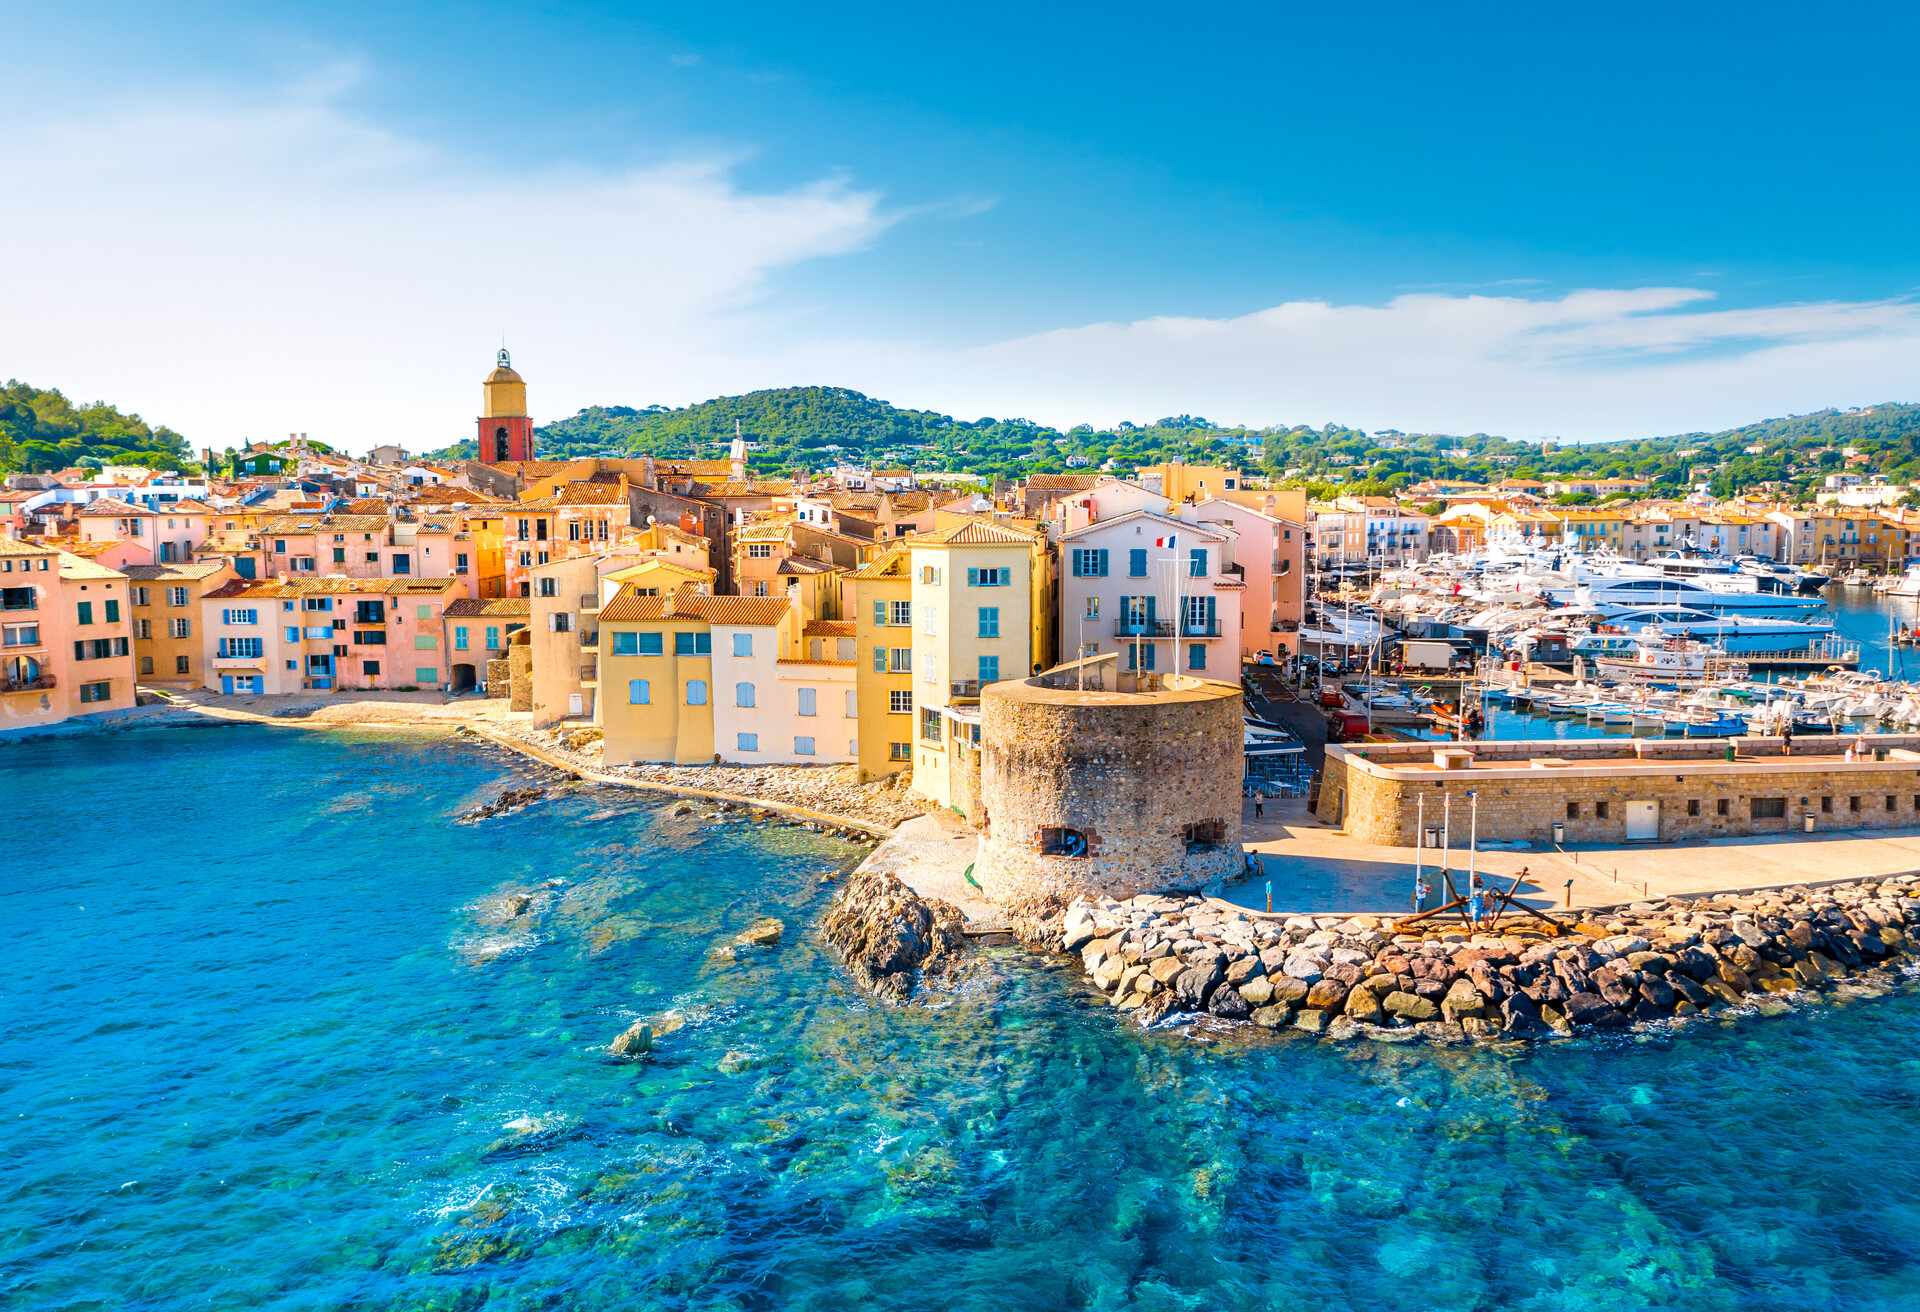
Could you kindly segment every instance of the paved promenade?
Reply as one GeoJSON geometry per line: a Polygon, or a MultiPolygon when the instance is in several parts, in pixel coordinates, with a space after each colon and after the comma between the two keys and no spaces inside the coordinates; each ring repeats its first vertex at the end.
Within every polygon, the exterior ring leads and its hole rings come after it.
{"type": "MultiPolygon", "coordinates": [[[[1791,884],[1832,882],[1920,872],[1920,828],[1737,837],[1694,843],[1645,843],[1579,846],[1560,851],[1481,851],[1475,864],[1483,876],[1503,887],[1524,868],[1530,873],[1519,889],[1523,902],[1539,907],[1592,907],[1677,895],[1740,891],[1791,884]]],[[[1362,843],[1314,820],[1299,800],[1269,801],[1265,820],[1246,819],[1245,845],[1261,857],[1274,884],[1275,909],[1283,909],[1288,861],[1363,863],[1390,868],[1396,887],[1411,887],[1414,849],[1362,843]]],[[[1464,883],[1467,855],[1456,847],[1450,860],[1457,882],[1464,883]]],[[[1388,912],[1403,909],[1402,904],[1350,909],[1388,912]]],[[[1456,835],[1465,836],[1465,821],[1456,816],[1456,835]]],[[[1434,853],[1425,860],[1431,871],[1434,853]]]]}

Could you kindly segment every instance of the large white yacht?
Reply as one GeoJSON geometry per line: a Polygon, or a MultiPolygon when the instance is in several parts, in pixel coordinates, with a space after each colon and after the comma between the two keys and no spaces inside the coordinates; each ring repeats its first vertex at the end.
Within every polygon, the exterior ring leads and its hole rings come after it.
{"type": "Polygon", "coordinates": [[[1811,615],[1824,604],[1820,597],[1803,595],[1781,586],[1767,587],[1769,580],[1746,574],[1685,577],[1623,573],[1610,576],[1595,574],[1572,586],[1546,586],[1542,592],[1560,605],[1583,605],[1606,611],[1655,607],[1676,607],[1709,613],[1782,618],[1811,615]]]}

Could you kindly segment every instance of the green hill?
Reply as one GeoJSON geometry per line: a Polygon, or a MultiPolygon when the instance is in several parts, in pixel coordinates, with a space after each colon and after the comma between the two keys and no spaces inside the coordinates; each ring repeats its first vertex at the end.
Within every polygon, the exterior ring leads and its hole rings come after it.
{"type": "Polygon", "coordinates": [[[10,379],[0,391],[0,472],[42,472],[74,466],[127,465],[181,469],[192,467],[188,445],[181,435],[165,427],[152,427],[137,415],[127,414],[102,401],[77,406],[58,390],[44,390],[10,379]]]}
{"type": "MultiPolygon", "coordinates": [[[[840,461],[1009,476],[1099,468],[1110,459],[1118,472],[1176,457],[1195,463],[1226,463],[1308,483],[1318,490],[1389,491],[1433,477],[1476,481],[1572,474],[1645,477],[1662,493],[1677,493],[1706,480],[1722,495],[1767,481],[1803,491],[1843,463],[1843,446],[1869,453],[1869,469],[1898,480],[1920,480],[1920,405],[1896,403],[1765,420],[1722,432],[1549,446],[1483,434],[1366,433],[1340,424],[1251,428],[1218,425],[1189,414],[1102,429],[1083,424],[1064,431],[1022,419],[963,420],[935,412],[902,408],[845,388],[801,387],[763,390],[678,408],[595,406],[537,430],[542,456],[640,455],[713,457],[722,453],[736,426],[754,446],[751,463],[760,472],[823,468],[840,461]]],[[[470,440],[437,453],[447,458],[472,457],[470,440]]]]}

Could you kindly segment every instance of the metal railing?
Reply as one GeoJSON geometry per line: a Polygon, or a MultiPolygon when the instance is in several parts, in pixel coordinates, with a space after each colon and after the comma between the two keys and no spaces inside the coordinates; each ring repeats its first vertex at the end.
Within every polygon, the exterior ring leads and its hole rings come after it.
{"type": "Polygon", "coordinates": [[[35,691],[50,689],[56,686],[56,677],[50,673],[43,673],[31,679],[19,679],[11,677],[0,680],[0,692],[9,693],[35,691]]]}
{"type": "Polygon", "coordinates": [[[1124,638],[1139,637],[1151,638],[1156,637],[1172,637],[1174,633],[1173,621],[1156,619],[1151,620],[1123,617],[1118,617],[1114,622],[1115,636],[1124,638]]]}
{"type": "Polygon", "coordinates": [[[959,680],[950,682],[950,697],[979,698],[983,682],[977,680],[959,680]]]}

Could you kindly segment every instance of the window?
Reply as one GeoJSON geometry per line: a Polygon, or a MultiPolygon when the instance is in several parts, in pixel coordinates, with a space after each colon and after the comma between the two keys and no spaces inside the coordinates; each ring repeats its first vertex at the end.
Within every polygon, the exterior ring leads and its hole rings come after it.
{"type": "Polygon", "coordinates": [[[873,672],[886,673],[887,665],[886,648],[877,645],[872,648],[872,656],[873,672]]]}
{"type": "Polygon", "coordinates": [[[999,611],[998,607],[981,607],[978,611],[978,636],[982,638],[996,638],[1000,636],[999,611]]]}
{"type": "Polygon", "coordinates": [[[911,601],[894,601],[890,604],[889,617],[889,624],[902,627],[911,625],[911,601]]]}
{"type": "Polygon", "coordinates": [[[1040,853],[1044,855],[1078,858],[1087,857],[1089,849],[1085,835],[1076,829],[1050,826],[1040,828],[1038,837],[1040,853]]]}
{"type": "Polygon", "coordinates": [[[984,656],[978,657],[978,681],[983,685],[998,681],[1000,675],[999,656],[984,656]]]}
{"type": "Polygon", "coordinates": [[[794,751],[796,755],[805,756],[815,756],[815,738],[808,736],[797,736],[794,740],[794,751]]]}
{"type": "Polygon", "coordinates": [[[262,638],[220,638],[215,652],[220,659],[260,659],[263,655],[264,644],[262,638]]]}
{"type": "Polygon", "coordinates": [[[109,682],[102,681],[80,684],[80,700],[83,704],[103,702],[111,700],[111,686],[109,682]]]}
{"type": "Polygon", "coordinates": [[[176,658],[176,674],[185,675],[190,673],[190,657],[183,655],[178,655],[176,658]]]}
{"type": "Polygon", "coordinates": [[[456,562],[455,573],[461,575],[469,573],[469,559],[467,553],[458,553],[456,556],[456,562]]]}
{"type": "Polygon", "coordinates": [[[798,698],[798,715],[810,717],[816,715],[816,690],[809,687],[802,687],[797,690],[798,698]]]}
{"type": "Polygon", "coordinates": [[[274,545],[274,552],[277,554],[285,554],[287,550],[286,540],[275,540],[274,545]]]}
{"type": "Polygon", "coordinates": [[[895,672],[911,672],[911,648],[892,648],[890,655],[891,669],[895,672]]]}
{"type": "Polygon", "coordinates": [[[1896,798],[1892,795],[1886,795],[1884,798],[1884,810],[1888,812],[1892,812],[1896,810],[1896,798]]]}
{"type": "Polygon", "coordinates": [[[736,749],[741,752],[758,752],[759,748],[757,733],[741,732],[736,735],[736,749]]]}
{"type": "Polygon", "coordinates": [[[344,547],[336,546],[331,549],[331,557],[333,562],[339,564],[344,564],[346,561],[346,550],[344,547]]]}
{"type": "Polygon", "coordinates": [[[1862,810],[1861,803],[1861,798],[1858,796],[1849,796],[1849,811],[1853,813],[1858,813],[1862,810]]]}
{"type": "Polygon", "coordinates": [[[132,586],[130,590],[130,599],[135,607],[146,607],[149,603],[149,592],[147,588],[142,586],[132,586]]]}
{"type": "Polygon", "coordinates": [[[151,621],[141,618],[133,621],[133,629],[134,637],[139,640],[148,640],[152,637],[151,621]]]}
{"type": "Polygon", "coordinates": [[[550,631],[557,633],[572,632],[572,615],[567,612],[552,612],[549,616],[550,631]]]}
{"type": "Polygon", "coordinates": [[[438,639],[437,635],[430,633],[415,634],[413,646],[416,651],[425,651],[438,650],[438,639]]]}
{"type": "Polygon", "coordinates": [[[1605,801],[1599,801],[1595,803],[1595,815],[1597,819],[1605,820],[1609,818],[1610,804],[1605,801]]]}
{"type": "Polygon", "coordinates": [[[644,656],[659,656],[664,654],[664,634],[658,631],[637,633],[638,643],[637,654],[644,656]]]}
{"type": "Polygon", "coordinates": [[[1207,550],[1203,548],[1194,548],[1189,551],[1189,576],[1196,578],[1206,577],[1207,572],[1207,550]]]}
{"type": "Polygon", "coordinates": [[[940,581],[940,570],[935,566],[929,564],[923,566],[921,572],[921,583],[929,585],[937,585],[940,581]]]}
{"type": "Polygon", "coordinates": [[[361,630],[357,629],[352,631],[352,642],[357,645],[386,645],[386,632],[382,629],[361,630]]]}
{"type": "Polygon", "coordinates": [[[424,685],[435,685],[439,680],[437,667],[416,667],[415,676],[415,682],[424,685]]]}
{"type": "Polygon", "coordinates": [[[462,652],[469,650],[469,634],[466,626],[456,626],[454,630],[454,641],[453,646],[454,650],[462,652]]]}
{"type": "Polygon", "coordinates": [[[711,651],[711,635],[707,632],[677,631],[674,635],[674,650],[676,656],[693,655],[709,655],[711,651]]]}
{"type": "Polygon", "coordinates": [[[888,760],[895,762],[903,762],[911,760],[911,742],[891,742],[889,746],[888,760]]]}
{"type": "Polygon", "coordinates": [[[1578,819],[1580,814],[1580,804],[1576,801],[1570,801],[1566,803],[1566,818],[1571,820],[1578,819]]]}
{"type": "Polygon", "coordinates": [[[1002,587],[1010,585],[1011,571],[1006,567],[968,567],[968,585],[982,587],[1002,587]]]}
{"type": "Polygon", "coordinates": [[[630,705],[650,705],[650,688],[649,681],[645,679],[630,679],[628,683],[628,700],[630,705]]]}
{"type": "Polygon", "coordinates": [[[1098,548],[1074,548],[1072,555],[1072,571],[1075,577],[1105,577],[1108,573],[1108,550],[1098,548]]]}
{"type": "Polygon", "coordinates": [[[93,607],[91,602],[78,602],[77,607],[77,623],[81,625],[89,625],[93,623],[93,607]]]}
{"type": "Polygon", "coordinates": [[[1831,813],[1833,809],[1833,798],[1830,796],[1823,796],[1820,800],[1820,808],[1823,813],[1831,813]]]}
{"type": "Polygon", "coordinates": [[[1724,818],[1730,814],[1730,807],[1729,800],[1725,798],[1721,798],[1716,801],[1716,814],[1724,818]]]}
{"type": "Polygon", "coordinates": [[[492,651],[500,648],[500,634],[499,627],[494,625],[485,626],[485,641],[487,650],[492,651]]]}
{"type": "Polygon", "coordinates": [[[942,742],[941,719],[939,710],[935,708],[923,708],[921,713],[920,736],[923,741],[936,744],[942,742]]]}
{"type": "Polygon", "coordinates": [[[1204,670],[1206,666],[1206,648],[1204,644],[1194,643],[1188,646],[1188,670],[1204,670]]]}
{"type": "Polygon", "coordinates": [[[772,545],[767,543],[750,543],[747,547],[747,557],[754,559],[766,559],[772,556],[772,545]]]}
{"type": "Polygon", "coordinates": [[[544,598],[552,598],[558,596],[558,579],[551,577],[543,577],[538,580],[538,590],[537,595],[544,598]]]}
{"type": "Polygon", "coordinates": [[[185,607],[188,603],[188,590],[183,587],[170,587],[167,591],[169,605],[175,607],[185,607]]]}
{"type": "Polygon", "coordinates": [[[151,657],[143,656],[139,660],[139,674],[144,676],[154,674],[154,665],[151,657]]]}
{"type": "Polygon", "coordinates": [[[1225,839],[1225,824],[1217,819],[1184,826],[1183,837],[1188,853],[1215,850],[1223,846],[1225,839]]]}
{"type": "Polygon", "coordinates": [[[889,712],[896,714],[912,713],[912,696],[910,690],[896,690],[889,691],[889,712]]]}
{"type": "Polygon", "coordinates": [[[1700,815],[1700,805],[1698,799],[1688,799],[1686,806],[1686,814],[1690,817],[1694,817],[1700,815]]]}
{"type": "Polygon", "coordinates": [[[1084,618],[1097,620],[1100,616],[1100,598],[1096,595],[1090,595],[1085,599],[1084,618]]]}
{"type": "Polygon", "coordinates": [[[738,682],[735,687],[735,706],[743,708],[752,708],[756,706],[756,686],[750,682],[738,682]]]}
{"type": "Polygon", "coordinates": [[[708,704],[708,688],[706,680],[696,679],[687,681],[686,690],[686,704],[691,706],[708,704]]]}
{"type": "Polygon", "coordinates": [[[856,719],[858,714],[857,692],[852,689],[846,689],[844,695],[845,718],[856,719]]]}
{"type": "Polygon", "coordinates": [[[631,656],[639,654],[639,633],[627,631],[613,633],[611,641],[611,654],[618,656],[631,656]]]}
{"type": "Polygon", "coordinates": [[[1148,553],[1146,548],[1131,548],[1129,552],[1129,560],[1128,577],[1145,578],[1148,572],[1148,553]]]}
{"type": "Polygon", "coordinates": [[[1156,649],[1154,645],[1135,642],[1127,645],[1127,669],[1132,670],[1141,670],[1150,671],[1155,669],[1156,661],[1156,649]]]}
{"type": "Polygon", "coordinates": [[[190,637],[190,621],[185,618],[174,618],[169,623],[170,636],[176,639],[183,639],[190,637]]]}
{"type": "Polygon", "coordinates": [[[1750,819],[1784,819],[1786,815],[1786,799],[1782,797],[1757,797],[1749,799],[1750,819]]]}
{"type": "Polygon", "coordinates": [[[1279,571],[1278,572],[1280,576],[1285,576],[1290,574],[1291,570],[1291,559],[1283,559],[1280,563],[1279,571]]]}
{"type": "Polygon", "coordinates": [[[732,638],[732,656],[737,657],[751,657],[753,653],[753,639],[751,633],[733,633],[732,638]]]}

